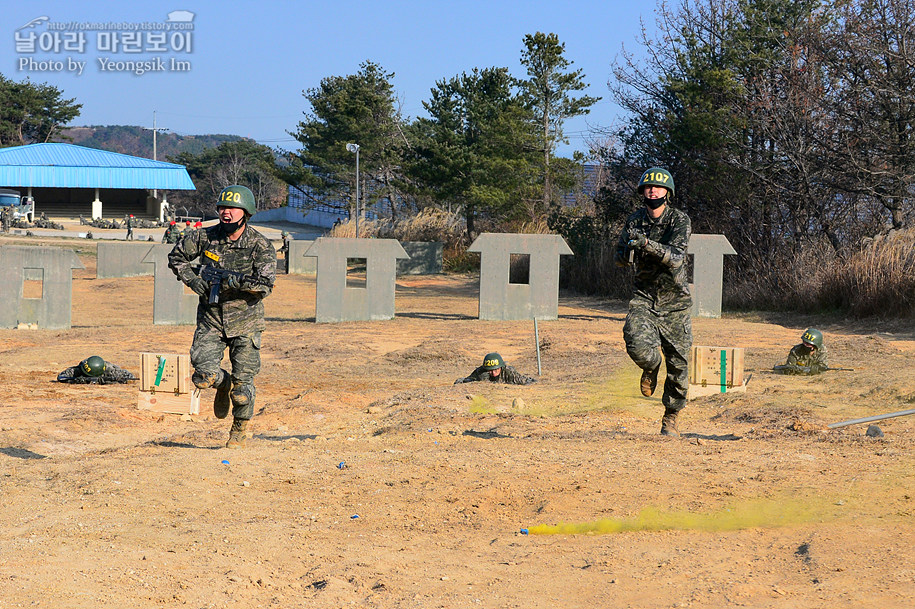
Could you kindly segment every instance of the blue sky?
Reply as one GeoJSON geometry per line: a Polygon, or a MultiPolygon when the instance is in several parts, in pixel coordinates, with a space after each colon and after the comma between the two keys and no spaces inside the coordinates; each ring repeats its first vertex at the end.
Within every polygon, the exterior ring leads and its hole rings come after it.
{"type": "MultiPolygon", "coordinates": [[[[406,117],[423,116],[422,102],[437,81],[477,67],[506,66],[516,77],[525,75],[520,58],[525,33],[554,32],[566,46],[566,57],[583,70],[590,95],[603,97],[588,116],[567,122],[566,131],[571,141],[560,153],[585,149],[591,127],[608,127],[619,122],[621,109],[611,101],[607,87],[611,65],[623,48],[642,54],[636,42],[642,22],[653,30],[655,4],[617,1],[555,2],[504,0],[478,1],[337,0],[318,2],[219,2],[214,0],[161,2],[116,2],[93,0],[77,2],[5,2],[0,59],[0,72],[9,79],[51,83],[84,105],[75,125],[127,124],[151,127],[155,110],[159,126],[180,134],[226,133],[247,136],[270,146],[294,149],[297,144],[289,135],[308,107],[301,91],[317,86],[323,77],[356,73],[362,61],[371,60],[394,74],[393,83],[406,117]],[[165,31],[155,24],[166,22],[173,11],[191,11],[193,30],[165,31]],[[129,71],[127,62],[149,61],[156,69],[139,76],[129,71]],[[61,23],[102,24],[105,29],[64,31],[61,23]],[[136,34],[107,24],[152,24],[147,31],[136,34]]],[[[189,15],[175,14],[169,24],[179,29],[189,15]]]]}

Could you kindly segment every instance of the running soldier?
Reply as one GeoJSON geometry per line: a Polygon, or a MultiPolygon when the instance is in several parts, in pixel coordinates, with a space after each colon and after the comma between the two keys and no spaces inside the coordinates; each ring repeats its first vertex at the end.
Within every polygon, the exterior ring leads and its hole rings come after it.
{"type": "Polygon", "coordinates": [[[248,423],[254,413],[256,391],[253,382],[260,369],[261,334],[265,327],[263,299],[271,293],[276,271],[276,253],[271,243],[246,222],[255,212],[255,200],[252,192],[246,187],[236,185],[225,188],[220,194],[216,205],[220,223],[202,230],[192,231],[176,245],[169,255],[169,265],[178,278],[200,296],[197,312],[197,324],[190,352],[194,383],[200,390],[215,386],[214,415],[221,419],[227,416],[231,406],[233,422],[226,448],[244,448],[248,423]],[[198,265],[213,266],[217,269],[243,274],[244,279],[229,274],[223,277],[217,303],[210,303],[208,297],[211,287],[195,270],[198,265]],[[229,352],[231,374],[220,366],[226,347],[229,352]]]}
{"type": "Polygon", "coordinates": [[[624,326],[624,338],[629,356],[641,368],[640,391],[646,398],[654,394],[662,358],[666,361],[666,377],[662,401],[665,408],[662,420],[661,435],[679,436],[676,424],[678,413],[685,407],[688,387],[688,356],[692,341],[690,312],[692,301],[687,282],[686,253],[691,231],[690,219],[687,214],[668,205],[675,194],[674,177],[665,169],[654,167],[645,171],[639,180],[638,189],[644,206],[629,216],[621,233],[615,255],[616,263],[621,266],[634,265],[634,292],[624,326]]]}

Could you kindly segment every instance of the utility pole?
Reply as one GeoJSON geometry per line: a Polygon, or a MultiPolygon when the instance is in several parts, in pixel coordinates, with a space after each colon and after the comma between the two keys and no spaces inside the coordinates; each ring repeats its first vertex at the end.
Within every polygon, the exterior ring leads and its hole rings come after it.
{"type": "MultiPolygon", "coordinates": [[[[154,109],[154,116],[153,125],[152,129],[144,128],[144,129],[152,131],[153,135],[153,155],[152,159],[157,162],[157,132],[160,130],[167,131],[166,127],[161,129],[157,127],[157,114],[154,109]]],[[[153,189],[153,197],[157,199],[157,189],[153,189]]]]}

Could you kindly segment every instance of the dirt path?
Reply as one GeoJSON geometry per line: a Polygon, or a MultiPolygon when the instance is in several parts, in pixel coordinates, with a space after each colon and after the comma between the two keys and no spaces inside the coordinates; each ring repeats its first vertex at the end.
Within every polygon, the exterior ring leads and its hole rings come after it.
{"type": "Polygon", "coordinates": [[[314,324],[314,281],[283,275],[266,305],[268,320],[253,437],[244,451],[222,449],[229,425],[205,414],[188,419],[136,410],[136,386],[69,386],[52,382],[59,370],[95,353],[138,373],[140,351],[187,352],[193,328],[152,326],[152,277],[97,281],[91,247],[85,246],[74,282],[73,329],[0,332],[0,607],[504,607],[814,607],[915,607],[915,416],[881,422],[883,439],[866,438],[863,425],[825,432],[827,422],[912,408],[915,336],[860,324],[756,316],[694,321],[695,344],[746,346],[749,392],[693,400],[683,414],[680,440],[659,437],[660,400],[637,395],[638,371],[625,355],[621,337],[625,304],[563,295],[559,320],[540,323],[544,376],[532,387],[451,385],[494,349],[525,374],[537,373],[531,322],[479,322],[473,277],[427,277],[398,280],[396,319],[385,322],[314,324]],[[858,369],[817,378],[780,377],[762,371],[781,361],[808,322],[824,330],[832,363],[858,369]],[[562,522],[593,534],[539,534],[562,522]]]}

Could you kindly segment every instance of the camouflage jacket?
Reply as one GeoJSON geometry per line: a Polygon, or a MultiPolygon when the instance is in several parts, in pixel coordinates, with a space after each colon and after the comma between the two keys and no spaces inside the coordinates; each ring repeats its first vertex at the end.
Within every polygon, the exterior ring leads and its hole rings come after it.
{"type": "Polygon", "coordinates": [[[177,243],[179,240],[181,235],[180,230],[175,225],[170,225],[166,230],[163,236],[162,243],[177,243]]]}
{"type": "Polygon", "coordinates": [[[691,232],[690,220],[686,213],[667,206],[659,219],[652,219],[644,206],[629,216],[619,239],[615,256],[616,263],[621,266],[628,266],[630,250],[627,243],[638,234],[644,234],[649,241],[643,249],[634,250],[633,263],[635,267],[634,284],[634,294],[631,304],[644,305],[658,312],[678,311],[691,308],[692,304],[687,278],[687,249],[691,232]]]}
{"type": "Polygon", "coordinates": [[[520,373],[511,366],[506,365],[502,369],[500,375],[496,377],[491,377],[490,372],[481,366],[475,369],[469,376],[457,380],[454,384],[482,381],[488,381],[496,383],[523,385],[534,383],[536,379],[524,375],[520,373]]]}
{"type": "Polygon", "coordinates": [[[105,371],[101,377],[94,377],[86,376],[80,369],[78,365],[67,368],[58,374],[57,381],[66,383],[77,384],[102,384],[125,383],[139,379],[130,372],[121,368],[116,365],[108,363],[105,371]]]}
{"type": "Polygon", "coordinates": [[[810,349],[802,343],[795,346],[791,349],[787,358],[786,365],[791,369],[784,371],[793,374],[818,374],[828,369],[828,355],[826,346],[816,349],[810,349]]]}
{"type": "Polygon", "coordinates": [[[241,336],[265,329],[263,299],[271,293],[276,271],[276,254],[273,245],[247,223],[241,236],[234,243],[224,233],[222,227],[218,224],[204,229],[192,231],[173,248],[169,255],[169,266],[182,282],[189,284],[199,275],[195,265],[212,265],[219,268],[255,276],[265,280],[268,285],[251,285],[244,283],[236,290],[222,289],[218,303],[209,305],[207,296],[201,296],[197,313],[197,322],[221,329],[227,337],[241,336]]]}

